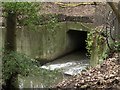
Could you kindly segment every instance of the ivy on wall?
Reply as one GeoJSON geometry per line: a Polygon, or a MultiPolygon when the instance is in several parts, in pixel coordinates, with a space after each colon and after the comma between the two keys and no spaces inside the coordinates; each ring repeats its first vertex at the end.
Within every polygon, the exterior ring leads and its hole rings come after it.
{"type": "Polygon", "coordinates": [[[104,31],[96,28],[96,29],[89,32],[88,33],[86,42],[87,44],[86,48],[88,52],[88,55],[91,56],[92,54],[93,58],[95,55],[96,59],[98,59],[98,61],[107,57],[107,51],[105,50],[106,48],[106,38],[101,34],[105,32],[104,31]]]}

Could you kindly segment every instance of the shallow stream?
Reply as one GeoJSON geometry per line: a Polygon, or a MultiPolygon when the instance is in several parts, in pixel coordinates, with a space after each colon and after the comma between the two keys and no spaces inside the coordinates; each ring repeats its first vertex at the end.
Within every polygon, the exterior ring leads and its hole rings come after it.
{"type": "Polygon", "coordinates": [[[82,70],[86,69],[87,66],[89,66],[89,59],[84,52],[83,52],[77,51],[79,52],[75,52],[67,55],[61,58],[55,60],[40,67],[41,68],[46,70],[50,72],[46,73],[48,72],[43,73],[43,75],[30,77],[22,77],[19,79],[20,83],[19,88],[20,86],[21,90],[23,89],[21,88],[41,88],[50,87],[56,84],[64,79],[67,79],[75,75],[79,74],[82,70]],[[58,72],[54,72],[55,70],[59,71],[59,74],[58,72]],[[54,73],[50,73],[53,71],[54,73]]]}

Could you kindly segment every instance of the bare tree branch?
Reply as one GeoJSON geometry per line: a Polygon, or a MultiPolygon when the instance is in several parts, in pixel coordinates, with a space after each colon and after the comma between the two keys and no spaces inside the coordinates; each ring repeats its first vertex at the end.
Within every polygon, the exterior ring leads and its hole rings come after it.
{"type": "Polygon", "coordinates": [[[120,23],[120,13],[116,6],[115,6],[114,2],[107,2],[112,9],[117,18],[119,23],[120,23]]]}

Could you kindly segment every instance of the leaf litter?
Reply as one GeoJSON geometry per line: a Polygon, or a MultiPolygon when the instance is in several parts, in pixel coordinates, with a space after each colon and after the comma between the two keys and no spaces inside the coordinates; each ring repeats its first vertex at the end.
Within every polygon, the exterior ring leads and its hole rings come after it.
{"type": "Polygon", "coordinates": [[[72,78],[68,80],[65,80],[61,82],[54,86],[54,88],[60,89],[64,90],[63,89],[77,90],[79,89],[92,90],[96,90],[100,89],[105,90],[120,90],[120,54],[118,53],[114,53],[112,58],[107,58],[109,59],[105,60],[104,61],[102,64],[98,65],[97,66],[92,68],[92,67],[87,70],[88,71],[83,71],[78,75],[77,75],[72,78]]]}

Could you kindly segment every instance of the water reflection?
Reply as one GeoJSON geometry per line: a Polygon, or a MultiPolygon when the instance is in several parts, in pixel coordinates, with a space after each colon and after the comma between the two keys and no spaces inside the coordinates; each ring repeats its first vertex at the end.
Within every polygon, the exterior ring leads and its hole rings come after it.
{"type": "Polygon", "coordinates": [[[31,76],[27,77],[19,76],[19,88],[22,90],[24,90],[24,88],[46,88],[51,87],[51,86],[56,84],[57,83],[58,83],[64,79],[64,77],[62,73],[55,71],[54,72],[50,71],[49,72],[45,71],[41,71],[41,74],[36,76],[31,76]]]}
{"type": "Polygon", "coordinates": [[[19,82],[20,80],[19,88],[20,86],[21,90],[24,88],[47,88],[52,86],[58,83],[64,79],[68,79],[72,77],[72,75],[76,75],[80,73],[83,70],[89,65],[89,57],[88,59],[85,55],[85,53],[80,52],[76,52],[71,54],[56,60],[52,62],[48,63],[47,64],[40,67],[41,71],[42,72],[38,75],[26,77],[19,77],[19,82]]]}

